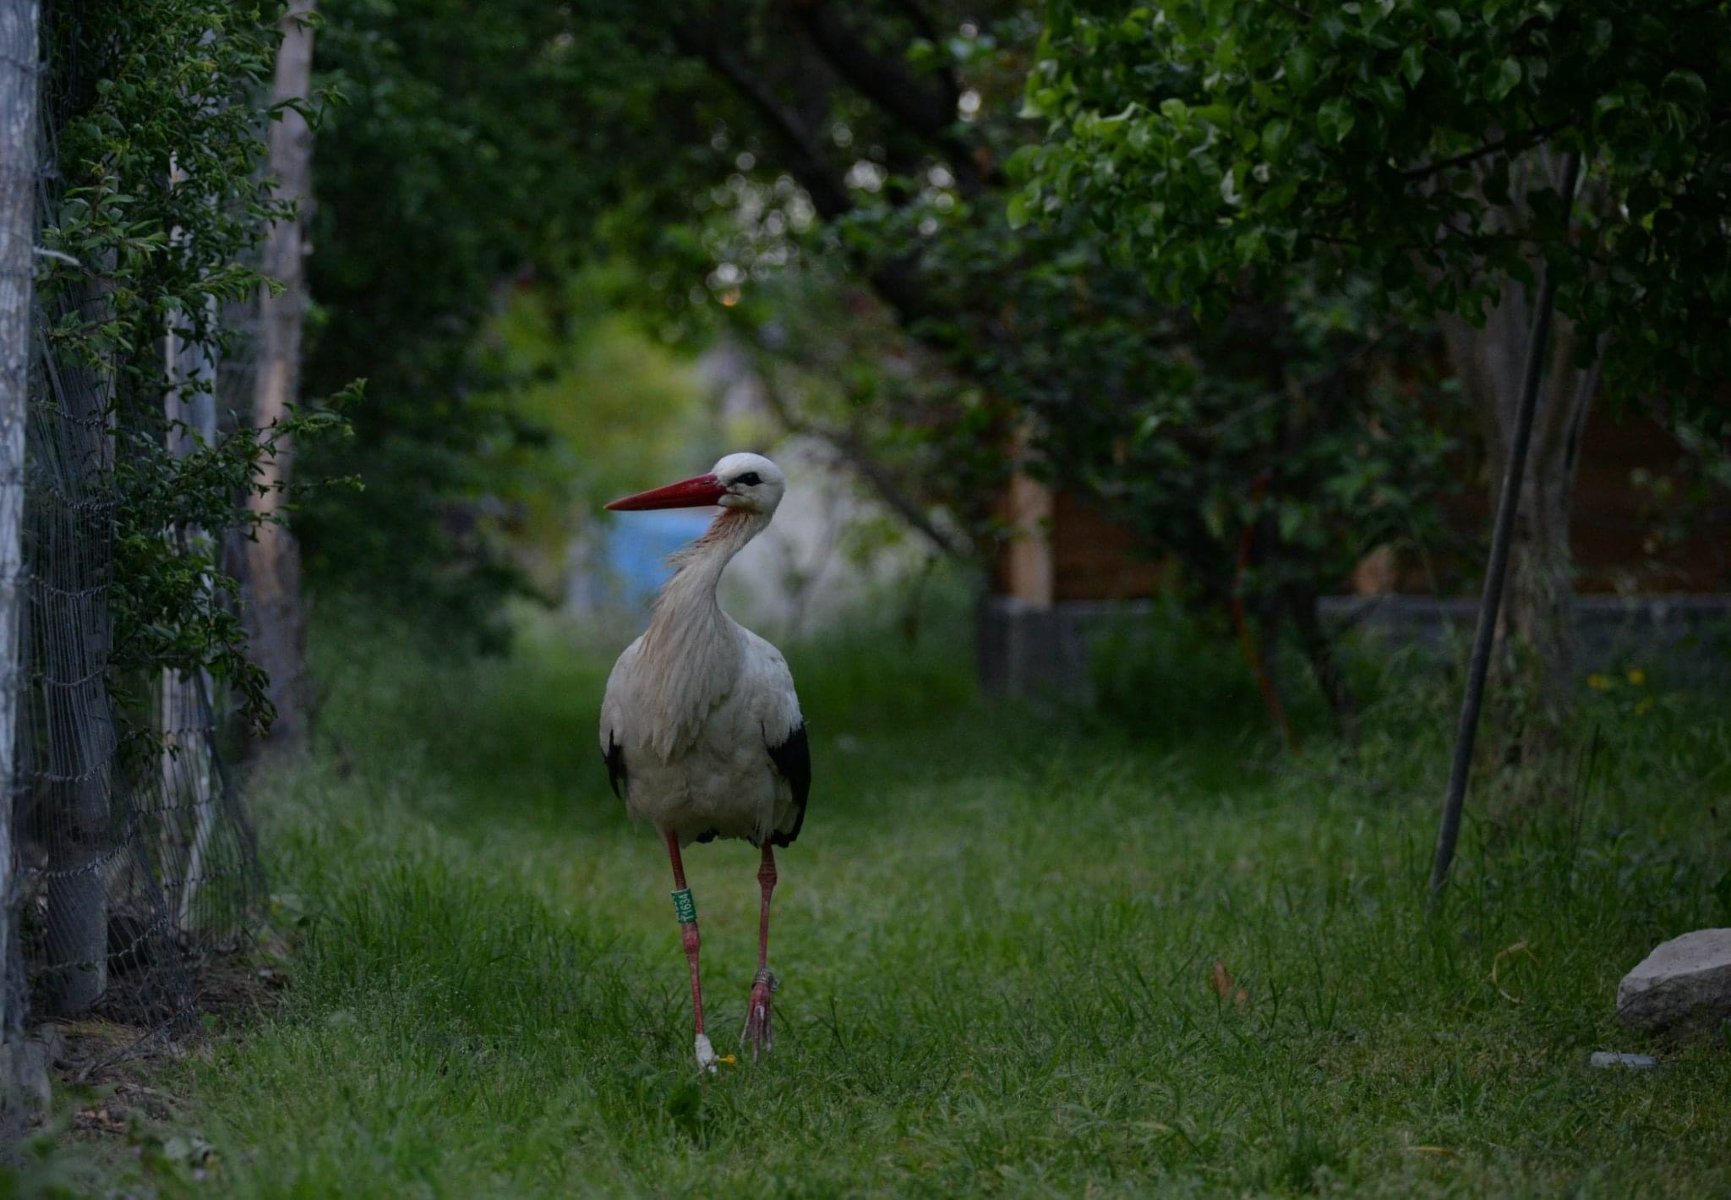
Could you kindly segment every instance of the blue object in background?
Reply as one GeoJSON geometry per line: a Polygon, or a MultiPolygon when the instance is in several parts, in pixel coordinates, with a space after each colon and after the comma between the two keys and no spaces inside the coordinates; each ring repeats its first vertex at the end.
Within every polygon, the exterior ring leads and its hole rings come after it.
{"type": "Polygon", "coordinates": [[[664,560],[676,550],[703,534],[713,518],[708,512],[650,510],[632,513],[609,521],[605,537],[604,561],[616,584],[619,601],[633,607],[646,606],[672,572],[664,560]]]}

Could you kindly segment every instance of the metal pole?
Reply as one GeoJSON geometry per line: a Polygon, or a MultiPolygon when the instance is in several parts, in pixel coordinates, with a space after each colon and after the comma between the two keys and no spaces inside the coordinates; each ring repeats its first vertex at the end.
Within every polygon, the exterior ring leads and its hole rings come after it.
{"type": "MultiPolygon", "coordinates": [[[[1527,350],[1513,442],[1499,499],[1465,696],[1462,704],[1447,794],[1444,802],[1430,883],[1433,904],[1445,889],[1456,848],[1485,685],[1506,574],[1511,539],[1524,473],[1554,307],[1555,281],[1548,264],[1544,268],[1527,350]]],[[[1562,189],[1565,205],[1572,205],[1579,164],[1579,154],[1570,153],[1565,161],[1562,189]]]]}

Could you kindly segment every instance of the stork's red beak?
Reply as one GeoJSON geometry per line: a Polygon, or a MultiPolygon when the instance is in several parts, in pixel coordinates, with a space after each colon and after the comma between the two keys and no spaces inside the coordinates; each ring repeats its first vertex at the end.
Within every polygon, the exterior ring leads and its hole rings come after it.
{"type": "Polygon", "coordinates": [[[716,504],[728,491],[713,474],[707,474],[612,501],[605,506],[607,510],[622,511],[647,510],[707,506],[716,504]]]}

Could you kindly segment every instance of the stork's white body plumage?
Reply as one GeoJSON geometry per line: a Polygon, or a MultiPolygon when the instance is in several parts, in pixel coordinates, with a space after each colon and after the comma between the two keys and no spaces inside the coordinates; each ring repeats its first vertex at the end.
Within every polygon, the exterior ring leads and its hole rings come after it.
{"type": "Polygon", "coordinates": [[[770,996],[777,983],[767,967],[769,900],[777,877],[772,847],[790,845],[802,827],[811,773],[804,724],[790,671],[780,651],[724,614],[715,595],[726,564],[769,523],[785,489],[784,477],[771,461],[753,454],[734,454],[721,459],[710,474],[615,502],[608,507],[626,510],[716,504],[723,509],[706,534],[673,556],[676,572],[663,589],[647,630],[622,653],[609,677],[602,708],[599,739],[612,783],[633,816],[651,823],[667,842],[678,890],[675,897],[691,971],[699,1068],[713,1069],[715,1056],[703,1031],[695,908],[684,879],[680,850],[694,841],[741,837],[762,848],[759,968],[742,1040],[756,1052],[770,1049],[770,996]]]}
{"type": "Polygon", "coordinates": [[[780,836],[784,845],[797,833],[804,807],[795,803],[792,784],[774,765],[768,750],[786,743],[803,725],[791,674],[782,655],[770,643],[722,615],[725,626],[712,655],[673,698],[672,712],[664,711],[653,689],[663,677],[649,661],[655,648],[640,637],[620,657],[610,677],[603,709],[603,727],[618,731],[619,746],[629,772],[624,794],[629,813],[663,831],[675,831],[681,847],[714,837],[747,839],[757,846],[780,836]],[[656,714],[651,720],[635,724],[628,716],[633,712],[656,714]]]}

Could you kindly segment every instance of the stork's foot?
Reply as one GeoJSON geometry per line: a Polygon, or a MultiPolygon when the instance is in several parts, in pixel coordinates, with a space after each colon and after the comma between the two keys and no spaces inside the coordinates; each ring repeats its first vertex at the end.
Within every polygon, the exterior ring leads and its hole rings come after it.
{"type": "Polygon", "coordinates": [[[756,975],[750,996],[747,1018],[740,1041],[742,1052],[749,1049],[754,1062],[774,1049],[771,1020],[772,996],[779,986],[776,976],[767,968],[761,968],[756,975]]]}
{"type": "Polygon", "coordinates": [[[695,1035],[695,1051],[699,1072],[713,1074],[718,1072],[718,1058],[708,1037],[701,1032],[695,1035]]]}

